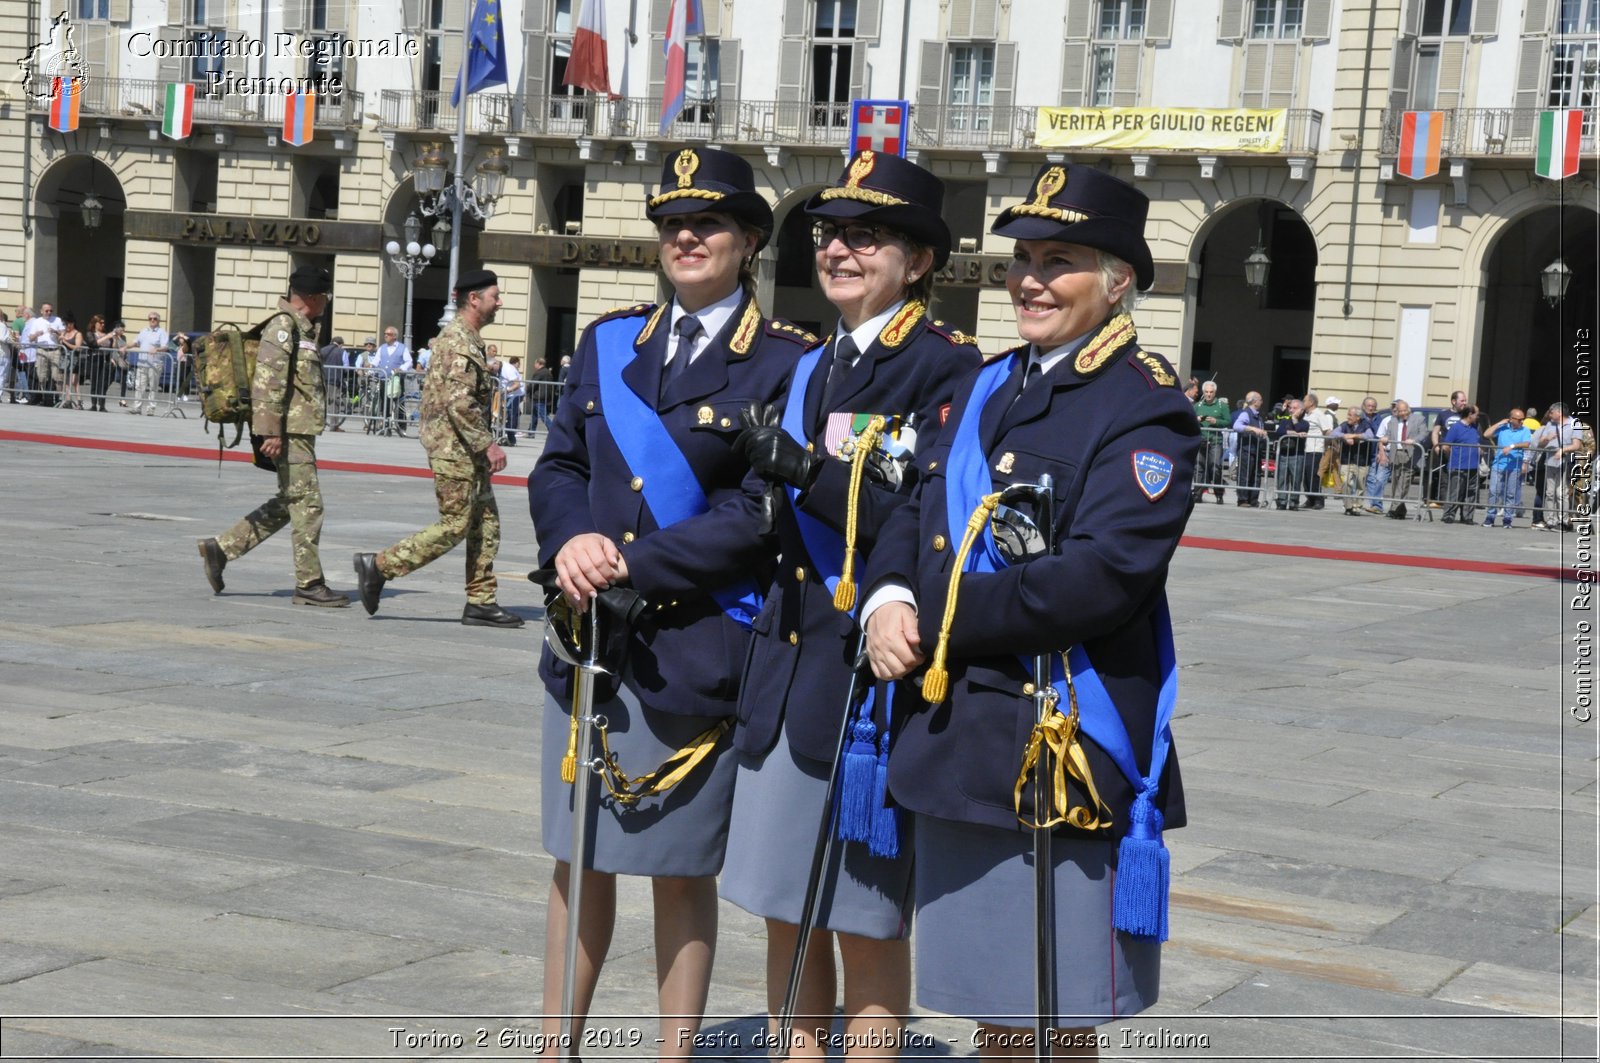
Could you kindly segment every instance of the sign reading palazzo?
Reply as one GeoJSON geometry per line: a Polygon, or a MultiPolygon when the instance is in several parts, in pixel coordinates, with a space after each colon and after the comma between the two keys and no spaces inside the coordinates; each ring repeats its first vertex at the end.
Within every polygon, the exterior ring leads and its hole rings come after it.
{"type": "Polygon", "coordinates": [[[1187,151],[1210,153],[1279,153],[1285,149],[1287,110],[1215,109],[1170,107],[1048,107],[1037,108],[1036,143],[1040,148],[1187,151]]]}

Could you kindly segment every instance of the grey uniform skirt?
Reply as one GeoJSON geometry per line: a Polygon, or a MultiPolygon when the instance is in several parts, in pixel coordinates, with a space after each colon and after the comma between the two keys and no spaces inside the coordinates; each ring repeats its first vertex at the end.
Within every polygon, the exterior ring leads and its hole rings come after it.
{"type": "MultiPolygon", "coordinates": [[[[819,824],[824,808],[830,765],[793,752],[781,727],[773,748],[762,757],[735,752],[738,763],[727,861],[719,883],[719,895],[754,915],[798,925],[819,824]]],[[[818,928],[883,940],[902,939],[909,930],[913,841],[910,814],[901,815],[900,856],[892,859],[871,856],[865,844],[834,841],[830,870],[821,882],[818,928]]]]}
{"type": "MultiPolygon", "coordinates": [[[[734,760],[725,734],[710,755],[673,789],[628,808],[613,800],[599,776],[591,779],[592,814],[585,867],[601,872],[647,876],[692,877],[715,875],[723,865],[734,781],[734,760]]],[[[719,717],[686,716],[661,712],[640,704],[635,695],[623,685],[615,698],[593,706],[596,714],[607,717],[609,746],[626,775],[637,776],[653,771],[673,753],[718,721],[719,717]]],[[[571,862],[573,785],[561,781],[560,762],[567,749],[571,701],[547,692],[542,729],[540,797],[542,838],[544,849],[558,860],[571,862]]],[[[599,756],[599,736],[596,730],[592,756],[599,756]]]]}
{"type": "MultiPolygon", "coordinates": [[[[1034,877],[1031,834],[918,816],[916,840],[916,888],[918,929],[915,980],[919,1005],[997,1026],[1031,1027],[1035,1011],[1034,877]]],[[[1054,1011],[1058,1028],[1096,1025],[1145,1010],[1156,1002],[1159,988],[1160,943],[1111,929],[1115,850],[1112,841],[1056,834],[1051,845],[1055,867],[1057,1000],[1054,1011]]]]}

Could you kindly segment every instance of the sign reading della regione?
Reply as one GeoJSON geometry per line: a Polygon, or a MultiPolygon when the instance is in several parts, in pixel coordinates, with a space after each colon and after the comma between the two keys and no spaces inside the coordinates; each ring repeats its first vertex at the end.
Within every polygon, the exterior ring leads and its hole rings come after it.
{"type": "Polygon", "coordinates": [[[1274,153],[1282,151],[1286,136],[1287,110],[1215,109],[1170,107],[1044,107],[1037,108],[1036,143],[1040,148],[1087,149],[1091,148],[1140,149],[1173,151],[1274,153]]]}

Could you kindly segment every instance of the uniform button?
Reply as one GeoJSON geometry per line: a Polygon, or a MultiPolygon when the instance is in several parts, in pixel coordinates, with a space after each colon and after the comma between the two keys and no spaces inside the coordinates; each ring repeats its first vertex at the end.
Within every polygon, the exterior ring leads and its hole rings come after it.
{"type": "Polygon", "coordinates": [[[795,571],[795,579],[797,583],[804,583],[806,578],[806,570],[802,567],[797,567],[795,571]]]}
{"type": "Polygon", "coordinates": [[[642,477],[635,476],[629,483],[630,488],[635,492],[642,491],[643,481],[642,477]]]}
{"type": "Polygon", "coordinates": [[[799,639],[798,631],[791,631],[789,634],[789,641],[791,645],[798,645],[799,639]]]}
{"type": "Polygon", "coordinates": [[[942,535],[935,535],[932,541],[932,546],[935,551],[943,551],[946,546],[946,538],[942,535]]]}
{"type": "Polygon", "coordinates": [[[936,461],[929,461],[927,468],[931,471],[937,468],[938,462],[936,461]]]}
{"type": "Polygon", "coordinates": [[[720,427],[727,428],[731,427],[732,422],[730,418],[724,417],[720,421],[720,427]]]}
{"type": "Polygon", "coordinates": [[[1030,697],[1034,695],[1036,691],[1036,687],[1032,682],[1024,683],[1022,690],[1023,694],[1030,697]]]}
{"type": "Polygon", "coordinates": [[[595,403],[593,400],[589,400],[585,406],[585,411],[592,411],[595,407],[595,403]]]}
{"type": "Polygon", "coordinates": [[[625,544],[633,542],[635,538],[635,534],[630,531],[624,533],[622,537],[622,542],[625,544]]]}
{"type": "Polygon", "coordinates": [[[806,447],[807,452],[813,452],[815,448],[813,442],[807,442],[806,447]]]}

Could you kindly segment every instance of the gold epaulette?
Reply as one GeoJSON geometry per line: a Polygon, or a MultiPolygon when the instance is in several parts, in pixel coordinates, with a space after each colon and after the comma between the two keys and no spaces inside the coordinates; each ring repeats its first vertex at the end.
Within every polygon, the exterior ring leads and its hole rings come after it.
{"type": "Polygon", "coordinates": [[[1138,350],[1134,356],[1157,385],[1165,387],[1176,385],[1177,378],[1166,361],[1159,356],[1143,350],[1138,350]]]}
{"type": "Polygon", "coordinates": [[[958,329],[953,329],[941,320],[931,320],[928,325],[928,330],[948,339],[955,345],[969,345],[974,347],[978,346],[976,338],[958,329]]]}
{"type": "Polygon", "coordinates": [[[1075,356],[1073,364],[1075,371],[1081,376],[1091,376],[1105,366],[1125,343],[1135,338],[1136,332],[1131,317],[1125,314],[1117,314],[1111,318],[1075,356]]]}
{"type": "Polygon", "coordinates": [[[902,344],[926,311],[926,305],[919,300],[910,300],[895,314],[879,333],[878,342],[886,348],[893,349],[902,344]]]}
{"type": "Polygon", "coordinates": [[[812,333],[798,326],[779,319],[772,319],[767,322],[767,334],[785,339],[807,348],[814,346],[819,342],[818,337],[812,333]]]}
{"type": "Polygon", "coordinates": [[[596,321],[608,320],[620,317],[635,316],[651,309],[653,304],[644,303],[614,307],[599,316],[596,321]]]}

